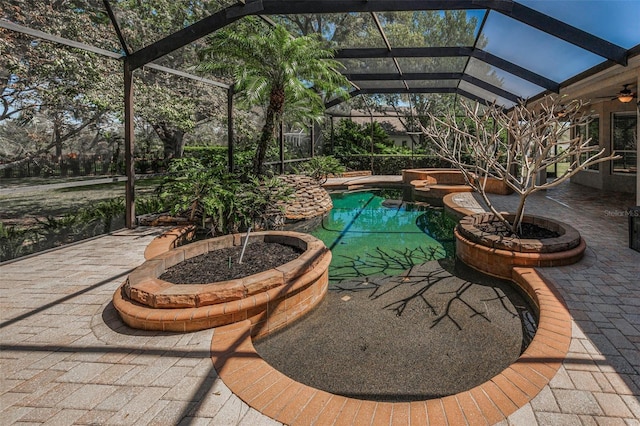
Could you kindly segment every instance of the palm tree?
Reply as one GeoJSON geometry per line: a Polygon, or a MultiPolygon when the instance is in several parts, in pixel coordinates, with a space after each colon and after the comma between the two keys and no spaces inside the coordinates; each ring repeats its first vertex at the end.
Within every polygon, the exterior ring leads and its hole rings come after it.
{"type": "Polygon", "coordinates": [[[227,75],[233,78],[235,91],[240,94],[249,106],[261,105],[266,106],[265,121],[258,143],[253,163],[253,170],[256,175],[261,175],[266,152],[285,113],[292,119],[303,121],[311,119],[320,120],[324,112],[324,98],[333,95],[345,95],[348,81],[337,70],[343,66],[337,61],[333,60],[334,53],[318,36],[293,37],[281,24],[258,31],[254,25],[221,30],[208,37],[206,47],[199,51],[200,64],[197,68],[203,72],[227,75]]]}

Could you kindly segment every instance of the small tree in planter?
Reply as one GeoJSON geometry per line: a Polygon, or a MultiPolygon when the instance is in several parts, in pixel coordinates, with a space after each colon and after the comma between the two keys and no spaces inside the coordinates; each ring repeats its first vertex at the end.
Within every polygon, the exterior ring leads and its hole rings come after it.
{"type": "Polygon", "coordinates": [[[604,149],[590,145],[590,139],[584,139],[575,129],[586,124],[588,120],[584,102],[576,100],[564,104],[561,97],[546,97],[533,109],[522,103],[507,111],[495,104],[487,106],[483,111],[478,104],[461,103],[464,117],[456,117],[453,111],[441,118],[430,114],[427,126],[422,128],[423,133],[437,146],[437,155],[446,160],[461,171],[467,183],[480,194],[493,215],[503,223],[512,235],[522,236],[522,223],[527,197],[535,192],[557,186],[581,170],[595,164],[617,158],[613,155],[604,156],[604,149]],[[485,189],[489,179],[498,179],[520,196],[516,213],[508,218],[497,210],[488,198],[485,189]],[[551,180],[537,183],[537,176],[551,166],[562,162],[569,162],[568,169],[551,180]]]}

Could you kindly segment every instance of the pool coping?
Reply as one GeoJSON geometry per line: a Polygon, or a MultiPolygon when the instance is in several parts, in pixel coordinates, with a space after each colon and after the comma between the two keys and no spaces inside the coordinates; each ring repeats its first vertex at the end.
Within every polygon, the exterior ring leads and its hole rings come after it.
{"type": "Polygon", "coordinates": [[[220,377],[232,392],[253,408],[278,421],[288,425],[319,424],[428,424],[466,424],[493,424],[505,419],[518,409],[531,401],[556,374],[569,349],[571,337],[571,318],[564,302],[556,289],[533,268],[514,268],[512,280],[528,294],[539,309],[538,329],[530,345],[515,362],[493,378],[469,390],[445,397],[418,401],[393,403],[362,400],[337,395],[302,384],[286,376],[271,366],[259,356],[252,343],[250,321],[245,321],[215,329],[211,345],[212,361],[220,377]]]}

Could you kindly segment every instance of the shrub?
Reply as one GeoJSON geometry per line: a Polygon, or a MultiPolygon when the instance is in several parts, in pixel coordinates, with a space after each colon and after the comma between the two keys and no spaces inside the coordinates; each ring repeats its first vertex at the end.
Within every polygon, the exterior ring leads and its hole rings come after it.
{"type": "Polygon", "coordinates": [[[278,179],[269,179],[245,178],[236,174],[229,174],[220,163],[211,164],[207,158],[190,158],[174,159],[169,166],[169,173],[162,185],[160,196],[164,204],[170,208],[172,214],[186,217],[192,222],[197,224],[202,228],[207,228],[212,235],[238,232],[251,226],[267,228],[281,222],[276,218],[284,214],[277,206],[278,202],[287,199],[292,189],[284,186],[278,179]]]}
{"type": "Polygon", "coordinates": [[[94,222],[102,223],[103,227],[102,232],[107,233],[112,230],[113,220],[117,218],[123,218],[125,213],[125,201],[123,197],[118,197],[112,199],[99,202],[93,206],[81,212],[81,217],[89,222],[89,223],[94,222]]]}
{"type": "Polygon", "coordinates": [[[31,253],[32,250],[30,246],[36,236],[32,230],[27,228],[20,228],[16,226],[6,225],[0,222],[0,261],[5,261],[24,255],[31,253]]]}
{"type": "Polygon", "coordinates": [[[329,175],[338,175],[342,173],[347,169],[334,157],[330,156],[317,156],[305,162],[295,169],[296,173],[303,174],[312,177],[320,183],[324,183],[329,175]]]}
{"type": "Polygon", "coordinates": [[[141,215],[147,214],[158,213],[165,211],[165,205],[159,195],[152,195],[154,196],[140,197],[136,198],[135,203],[135,208],[136,214],[141,215]]]}

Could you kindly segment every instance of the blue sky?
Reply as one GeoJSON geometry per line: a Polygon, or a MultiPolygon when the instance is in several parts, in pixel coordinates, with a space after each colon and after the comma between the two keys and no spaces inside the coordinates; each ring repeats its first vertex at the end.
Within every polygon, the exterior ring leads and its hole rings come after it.
{"type": "Polygon", "coordinates": [[[640,44],[640,0],[517,0],[522,4],[563,21],[627,49],[640,44]]]}

